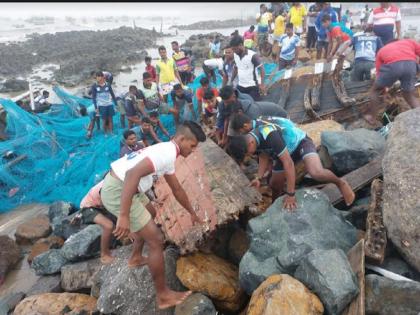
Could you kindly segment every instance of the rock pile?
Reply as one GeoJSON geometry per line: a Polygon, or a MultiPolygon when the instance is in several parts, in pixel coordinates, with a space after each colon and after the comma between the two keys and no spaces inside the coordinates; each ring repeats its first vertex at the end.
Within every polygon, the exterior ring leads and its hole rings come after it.
{"type": "Polygon", "coordinates": [[[170,27],[170,29],[189,30],[207,30],[225,28],[230,28],[255,24],[255,18],[249,18],[244,20],[242,19],[215,20],[202,21],[186,25],[174,25],[170,27]]]}

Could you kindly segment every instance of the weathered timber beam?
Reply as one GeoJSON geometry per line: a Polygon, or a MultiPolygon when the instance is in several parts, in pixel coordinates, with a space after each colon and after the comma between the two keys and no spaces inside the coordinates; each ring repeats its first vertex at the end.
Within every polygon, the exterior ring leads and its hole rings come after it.
{"type": "Polygon", "coordinates": [[[304,107],[307,115],[312,118],[319,118],[319,117],[312,107],[311,100],[311,95],[310,97],[312,87],[311,84],[308,84],[308,86],[306,86],[304,94],[304,107]]]}
{"type": "Polygon", "coordinates": [[[347,254],[350,265],[358,280],[359,292],[357,296],[342,313],[341,315],[365,315],[365,243],[363,238],[358,243],[351,248],[347,254]]]}
{"type": "MultiPolygon", "coordinates": [[[[343,178],[348,182],[354,191],[356,191],[360,189],[369,183],[374,179],[382,175],[382,160],[383,156],[380,156],[358,169],[345,175],[343,178]]],[[[329,198],[333,206],[343,200],[341,193],[338,189],[334,184],[327,184],[322,190],[329,198]]]]}
{"type": "Polygon", "coordinates": [[[385,257],[385,252],[387,243],[386,230],[383,222],[382,205],[383,182],[379,179],[375,179],[372,183],[371,188],[371,199],[368,211],[368,214],[366,222],[366,235],[365,254],[368,262],[378,264],[382,264],[385,257]]]}

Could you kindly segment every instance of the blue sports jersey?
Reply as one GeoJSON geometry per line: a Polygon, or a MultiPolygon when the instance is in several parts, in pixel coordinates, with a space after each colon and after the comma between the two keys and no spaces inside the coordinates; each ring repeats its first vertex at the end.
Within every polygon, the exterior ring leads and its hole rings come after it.
{"type": "Polygon", "coordinates": [[[279,40],[279,44],[281,45],[280,58],[284,59],[289,61],[294,59],[295,57],[295,53],[296,49],[300,44],[300,40],[298,36],[294,34],[294,35],[290,37],[286,34],[285,34],[281,36],[279,40]]]}
{"type": "Polygon", "coordinates": [[[355,52],[355,60],[362,61],[371,61],[375,62],[376,56],[377,51],[383,46],[382,42],[378,36],[365,34],[361,34],[353,37],[352,42],[355,52]]]}

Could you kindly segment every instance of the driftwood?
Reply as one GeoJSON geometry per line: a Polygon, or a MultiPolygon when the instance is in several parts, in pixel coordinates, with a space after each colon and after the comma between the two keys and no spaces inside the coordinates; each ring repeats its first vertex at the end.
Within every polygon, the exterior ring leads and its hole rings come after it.
{"type": "Polygon", "coordinates": [[[358,295],[342,313],[342,315],[365,315],[365,250],[365,243],[363,238],[358,243],[351,248],[347,254],[348,259],[352,269],[356,276],[357,276],[359,289],[360,290],[358,295]]]}
{"type": "MultiPolygon", "coordinates": [[[[383,156],[380,156],[358,169],[345,175],[343,178],[348,182],[354,191],[356,191],[360,189],[369,183],[374,179],[382,175],[382,160],[383,156]]],[[[338,189],[334,184],[327,184],[322,190],[329,198],[332,204],[336,204],[343,200],[341,193],[338,189]]]]}
{"type": "Polygon", "coordinates": [[[262,198],[258,191],[249,185],[249,181],[234,161],[219,147],[212,140],[208,140],[200,144],[198,149],[185,159],[181,157],[176,161],[176,176],[187,193],[189,198],[199,217],[207,222],[203,225],[192,225],[189,213],[177,202],[165,180],[161,177],[155,185],[155,191],[158,203],[156,221],[160,224],[166,240],[179,246],[181,253],[184,254],[196,251],[208,235],[215,231],[217,227],[238,219],[239,215],[245,211],[247,207],[252,207],[259,203],[262,198]]]}
{"type": "Polygon", "coordinates": [[[376,179],[372,182],[371,189],[371,201],[369,207],[368,214],[366,222],[366,240],[365,249],[367,260],[371,263],[382,264],[385,257],[385,251],[387,243],[386,230],[383,222],[382,207],[382,201],[383,183],[380,179],[376,179]]]}

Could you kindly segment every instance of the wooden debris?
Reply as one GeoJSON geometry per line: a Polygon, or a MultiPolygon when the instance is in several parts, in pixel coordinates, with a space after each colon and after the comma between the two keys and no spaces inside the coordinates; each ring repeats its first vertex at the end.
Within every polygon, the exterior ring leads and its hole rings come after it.
{"type": "Polygon", "coordinates": [[[160,224],[166,240],[179,246],[182,255],[196,251],[198,246],[203,242],[206,236],[215,231],[217,227],[237,219],[241,213],[245,212],[246,208],[257,205],[262,199],[258,191],[249,185],[249,181],[234,161],[219,147],[212,140],[208,140],[200,144],[198,149],[185,159],[179,158],[176,163],[176,176],[187,193],[189,198],[199,217],[207,222],[203,225],[192,225],[189,213],[177,202],[164,178],[160,178],[154,187],[158,202],[156,221],[160,224]]]}
{"type": "Polygon", "coordinates": [[[311,101],[311,95],[310,97],[311,89],[311,84],[310,84],[305,88],[304,97],[304,107],[307,115],[315,119],[315,118],[319,118],[318,114],[315,112],[312,106],[311,101]]]}
{"type": "Polygon", "coordinates": [[[351,248],[347,254],[348,259],[350,264],[353,271],[357,275],[359,290],[360,290],[358,295],[342,313],[342,315],[365,315],[365,250],[365,243],[363,238],[358,243],[351,248]]]}
{"type": "Polygon", "coordinates": [[[371,189],[371,201],[369,207],[368,214],[366,222],[366,238],[365,251],[367,259],[370,263],[382,264],[385,257],[385,251],[387,243],[386,230],[383,222],[382,205],[382,201],[383,183],[380,179],[376,179],[372,182],[371,189]]]}
{"type": "MultiPolygon", "coordinates": [[[[360,189],[369,183],[374,179],[382,175],[382,161],[383,155],[375,159],[358,169],[345,175],[343,178],[348,182],[354,191],[356,191],[360,189]]],[[[329,198],[332,204],[335,205],[343,200],[341,193],[338,189],[334,184],[327,184],[322,190],[329,198]]]]}

